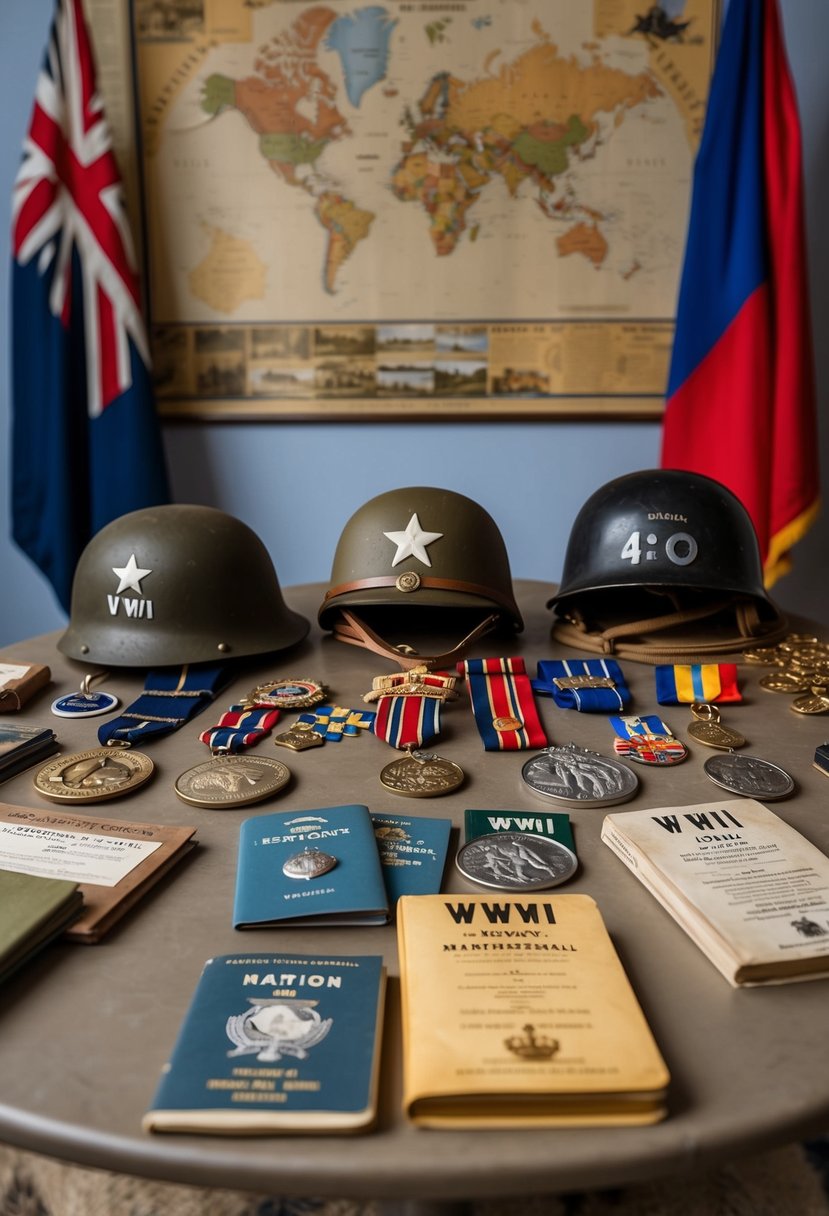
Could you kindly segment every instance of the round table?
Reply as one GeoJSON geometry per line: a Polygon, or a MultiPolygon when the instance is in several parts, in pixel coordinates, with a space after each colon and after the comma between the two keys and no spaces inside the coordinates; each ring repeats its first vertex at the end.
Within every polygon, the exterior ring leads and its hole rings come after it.
{"type": "MultiPolygon", "coordinates": [[[[154,779],[130,797],[77,808],[119,819],[196,825],[199,846],[153,888],[97,946],[54,943],[4,984],[0,998],[0,1140],[84,1165],[177,1182],[296,1195],[443,1201],[604,1187],[676,1173],[799,1138],[829,1127],[829,1046],[826,981],[736,991],[600,840],[603,809],[569,808],[581,868],[562,891],[590,893],[596,900],[672,1075],[668,1119],[645,1128],[434,1132],[408,1126],[401,1113],[399,974],[394,927],[234,930],[230,922],[239,825],[249,815],[358,802],[376,812],[451,817],[455,826],[442,890],[460,893],[474,889],[451,864],[466,808],[536,811],[551,805],[522,786],[519,773],[528,753],[485,753],[465,693],[446,709],[438,752],[465,768],[466,783],[448,797],[406,800],[384,791],[377,776],[393,752],[369,734],[298,754],[262,742],[259,749],[288,763],[294,779],[275,799],[246,808],[216,812],[184,804],[172,791],[176,776],[208,755],[197,735],[234,701],[265,679],[308,676],[326,683],[336,704],[360,707],[373,676],[393,670],[389,662],[322,634],[315,621],[324,586],[287,588],[286,602],[313,622],[308,640],[288,653],[245,663],[232,683],[201,716],[147,749],[157,769],[154,779]],[[257,1138],[146,1134],[140,1126],[206,958],[223,953],[261,951],[341,954],[383,953],[389,972],[378,1127],[356,1137],[290,1135],[257,1138]]],[[[829,733],[829,721],[789,712],[789,699],[760,689],[763,667],[739,666],[744,704],[724,707],[723,719],[748,737],[750,751],[783,766],[796,778],[796,794],[772,808],[825,852],[829,852],[828,783],[812,764],[815,748],[829,733]]],[[[48,709],[53,696],[76,689],[87,669],[59,654],[54,633],[5,648],[2,661],[49,663],[54,680],[14,720],[54,728],[66,753],[96,746],[99,719],[55,719],[48,709]]],[[[636,766],[641,783],[637,797],[617,810],[714,802],[722,795],[702,771],[709,749],[693,745],[686,763],[660,770],[636,766]]],[[[472,655],[522,654],[533,676],[537,660],[566,654],[550,640],[549,585],[520,581],[515,585],[527,627],[516,640],[482,639],[472,655]]],[[[546,696],[536,700],[551,743],[574,742],[611,755],[613,731],[606,717],[561,710],[546,696]]],[[[688,706],[658,707],[652,666],[622,662],[638,714],[658,713],[681,739],[690,720],[688,706]]],[[[55,809],[34,791],[31,770],[4,783],[0,795],[5,803],[55,809]]],[[[145,672],[114,668],[103,686],[129,704],[142,688],[145,672]]]]}

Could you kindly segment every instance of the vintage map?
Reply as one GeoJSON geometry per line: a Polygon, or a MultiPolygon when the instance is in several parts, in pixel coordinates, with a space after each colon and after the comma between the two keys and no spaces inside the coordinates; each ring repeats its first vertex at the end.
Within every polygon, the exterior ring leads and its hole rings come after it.
{"type": "Polygon", "coordinates": [[[457,404],[526,402],[624,411],[662,403],[686,224],[693,157],[703,122],[717,16],[716,0],[468,0],[327,0],[133,0],[130,31],[136,67],[146,265],[158,388],[169,412],[223,402],[229,411],[313,413],[317,403],[341,401],[346,412],[401,402],[457,404]]]}

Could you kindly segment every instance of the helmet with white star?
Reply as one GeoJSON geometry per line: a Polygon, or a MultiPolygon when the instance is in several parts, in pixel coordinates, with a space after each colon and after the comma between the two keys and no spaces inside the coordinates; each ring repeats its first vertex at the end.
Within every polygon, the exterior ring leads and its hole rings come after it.
{"type": "Polygon", "coordinates": [[[438,666],[458,658],[472,641],[491,631],[516,632],[524,626],[514,596],[506,547],[497,525],[483,507],[457,492],[430,487],[392,489],[359,507],[344,528],[334,557],[330,586],[318,615],[321,627],[331,630],[339,640],[361,645],[396,660],[402,666],[438,666]],[[463,639],[448,652],[428,658],[420,654],[424,639],[448,632],[463,639]]]}
{"type": "Polygon", "coordinates": [[[112,666],[142,667],[216,661],[283,650],[305,638],[310,624],[286,606],[271,558],[258,536],[243,522],[212,507],[175,504],[134,511],[112,521],[92,538],[81,555],[74,575],[69,626],[58,642],[58,649],[75,659],[112,666]]]}

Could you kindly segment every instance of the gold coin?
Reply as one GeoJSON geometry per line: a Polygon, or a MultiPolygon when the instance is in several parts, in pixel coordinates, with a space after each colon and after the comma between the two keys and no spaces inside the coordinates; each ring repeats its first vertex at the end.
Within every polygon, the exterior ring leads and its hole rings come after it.
{"type": "Polygon", "coordinates": [[[779,656],[776,647],[756,647],[744,652],[743,657],[747,663],[762,665],[776,665],[779,661],[779,656]]]}
{"type": "Polygon", "coordinates": [[[786,673],[771,673],[759,681],[760,687],[768,691],[795,694],[806,692],[808,687],[808,682],[786,673]]]}
{"type": "Polygon", "coordinates": [[[819,714],[829,712],[829,698],[824,694],[812,692],[795,700],[790,707],[793,711],[804,714],[819,714]]]}
{"type": "Polygon", "coordinates": [[[105,747],[57,757],[42,767],[34,777],[34,788],[44,797],[57,802],[82,803],[112,799],[132,792],[147,781],[154,771],[153,762],[144,754],[130,749],[105,747]]]}

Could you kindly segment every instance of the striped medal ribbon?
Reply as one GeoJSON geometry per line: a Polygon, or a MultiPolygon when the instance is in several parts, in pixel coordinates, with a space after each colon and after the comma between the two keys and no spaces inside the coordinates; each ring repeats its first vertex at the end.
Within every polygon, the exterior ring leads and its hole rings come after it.
{"type": "Polygon", "coordinates": [[[376,704],[376,714],[372,729],[376,736],[395,748],[403,750],[410,747],[419,748],[438,736],[440,732],[440,720],[441,700],[432,696],[409,695],[404,696],[386,695],[379,698],[376,704]]]}
{"type": "Polygon", "coordinates": [[[487,751],[521,750],[547,746],[548,741],[537,712],[530,678],[526,673],[524,661],[521,657],[501,658],[461,660],[457,666],[458,672],[466,677],[473,712],[478,730],[487,751]]]}
{"type": "Polygon", "coordinates": [[[236,754],[256,744],[269,733],[280,717],[280,710],[267,707],[250,707],[243,704],[230,706],[215,726],[207,729],[199,735],[199,741],[210,747],[213,753],[229,753],[236,754]]]}
{"type": "Polygon", "coordinates": [[[656,665],[655,673],[657,700],[659,704],[690,704],[696,702],[741,702],[742,698],[738,685],[736,664],[724,664],[656,665]]]}

